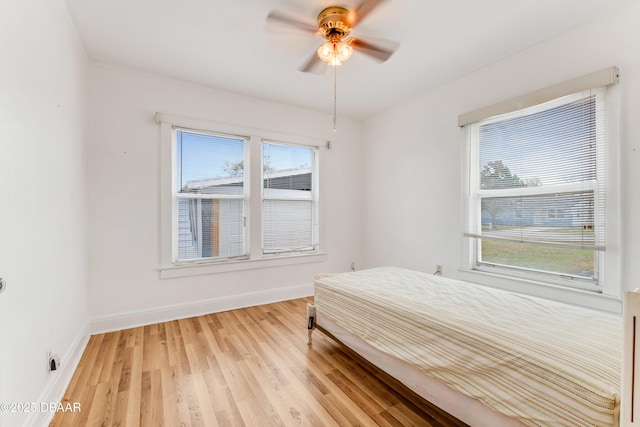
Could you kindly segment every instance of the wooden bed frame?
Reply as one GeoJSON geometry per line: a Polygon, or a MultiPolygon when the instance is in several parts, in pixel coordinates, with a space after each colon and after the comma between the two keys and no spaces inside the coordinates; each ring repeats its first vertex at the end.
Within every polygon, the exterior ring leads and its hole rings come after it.
{"type": "MultiPolygon", "coordinates": [[[[425,375],[418,369],[402,361],[386,355],[344,329],[317,311],[314,305],[308,304],[307,309],[308,344],[312,345],[312,332],[316,328],[347,347],[373,365],[385,372],[409,390],[421,398],[468,424],[480,427],[509,427],[523,426],[520,422],[498,413],[476,400],[466,396],[435,379],[425,375]]],[[[620,398],[620,408],[619,427],[640,427],[640,320],[640,288],[633,292],[625,292],[623,300],[623,353],[620,398]]]]}

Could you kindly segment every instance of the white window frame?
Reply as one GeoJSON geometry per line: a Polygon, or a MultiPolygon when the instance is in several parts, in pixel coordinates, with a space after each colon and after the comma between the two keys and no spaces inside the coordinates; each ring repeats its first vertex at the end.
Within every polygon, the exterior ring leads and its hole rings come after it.
{"type": "Polygon", "coordinates": [[[159,270],[161,278],[171,278],[245,270],[326,261],[326,255],[323,248],[322,199],[319,195],[322,184],[322,149],[327,147],[327,141],[317,138],[294,135],[198,119],[163,113],[155,113],[155,120],[160,126],[160,263],[159,270]],[[175,162],[176,142],[174,137],[176,127],[184,130],[245,139],[245,164],[250,166],[244,170],[246,206],[245,234],[248,256],[242,259],[224,258],[206,258],[176,261],[177,245],[177,205],[175,193],[175,162]],[[262,254],[262,144],[264,140],[275,141],[300,146],[313,147],[316,151],[314,177],[317,187],[316,195],[317,245],[315,250],[302,253],[262,254]]]}
{"type": "Polygon", "coordinates": [[[618,77],[617,66],[607,69],[468,113],[459,116],[462,139],[467,146],[462,152],[462,197],[461,204],[463,208],[461,226],[463,234],[467,227],[467,210],[473,208],[474,202],[467,197],[469,193],[471,162],[477,162],[478,153],[468,149],[473,127],[466,125],[496,116],[536,105],[593,87],[606,86],[607,92],[605,100],[606,120],[607,124],[605,154],[608,166],[606,170],[607,191],[606,206],[606,229],[607,235],[606,252],[597,257],[596,265],[599,287],[584,286],[571,279],[567,281],[554,275],[533,273],[507,268],[497,268],[480,266],[476,264],[479,239],[468,237],[463,237],[460,278],[491,286],[531,294],[570,303],[616,312],[621,311],[621,297],[623,287],[621,281],[620,227],[620,200],[618,163],[619,115],[619,92],[618,77]]]}

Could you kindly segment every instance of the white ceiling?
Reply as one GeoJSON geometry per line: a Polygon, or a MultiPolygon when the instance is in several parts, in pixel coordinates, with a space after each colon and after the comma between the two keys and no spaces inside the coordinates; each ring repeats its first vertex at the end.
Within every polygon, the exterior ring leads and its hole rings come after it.
{"type": "MultiPolygon", "coordinates": [[[[333,74],[331,70],[321,75],[299,72],[298,68],[323,41],[319,38],[305,33],[266,26],[266,16],[272,10],[281,10],[314,23],[320,10],[331,5],[354,7],[359,0],[67,0],[77,30],[88,54],[95,61],[127,67],[234,92],[327,112],[333,109],[333,74]]],[[[400,47],[387,62],[380,64],[357,52],[342,66],[337,69],[338,113],[358,118],[366,118],[419,93],[424,92],[627,4],[632,0],[388,0],[357,26],[352,35],[388,39],[399,43],[400,47]]]]}

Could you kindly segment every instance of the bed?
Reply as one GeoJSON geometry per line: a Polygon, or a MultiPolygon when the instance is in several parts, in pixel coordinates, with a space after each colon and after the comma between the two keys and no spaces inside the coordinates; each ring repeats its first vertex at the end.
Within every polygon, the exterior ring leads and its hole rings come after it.
{"type": "Polygon", "coordinates": [[[318,275],[314,283],[314,304],[308,307],[309,343],[314,328],[319,328],[395,378],[421,397],[470,425],[484,427],[515,426],[551,426],[636,427],[640,425],[633,407],[637,401],[634,362],[636,357],[635,320],[640,310],[640,293],[626,293],[624,316],[600,312],[399,268],[386,267],[347,273],[318,275]]]}

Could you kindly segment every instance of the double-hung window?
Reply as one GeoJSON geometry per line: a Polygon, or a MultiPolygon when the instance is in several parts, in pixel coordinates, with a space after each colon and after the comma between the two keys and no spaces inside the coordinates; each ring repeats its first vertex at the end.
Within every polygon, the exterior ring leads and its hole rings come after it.
{"type": "Polygon", "coordinates": [[[161,232],[160,237],[161,277],[176,277],[319,261],[325,259],[320,249],[320,147],[325,141],[316,139],[156,113],[156,118],[161,130],[161,232]]]}
{"type": "Polygon", "coordinates": [[[298,146],[270,141],[264,141],[263,146],[263,160],[262,164],[263,180],[262,227],[262,246],[264,254],[275,254],[291,252],[303,252],[315,250],[317,245],[317,205],[316,163],[317,148],[298,146]]]}
{"type": "Polygon", "coordinates": [[[199,259],[218,259],[241,258],[248,256],[246,240],[245,224],[247,196],[244,169],[246,138],[238,136],[226,136],[205,132],[176,128],[174,132],[175,144],[175,219],[174,256],[176,261],[199,259]]]}
{"type": "Polygon", "coordinates": [[[523,108],[465,123],[466,144],[465,217],[464,234],[471,242],[467,256],[469,268],[524,279],[597,291],[601,291],[601,272],[606,247],[607,153],[606,86],[579,91],[523,108]]]}

